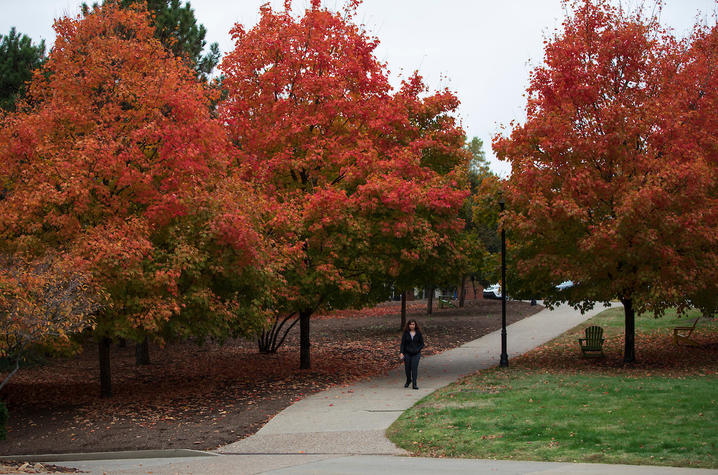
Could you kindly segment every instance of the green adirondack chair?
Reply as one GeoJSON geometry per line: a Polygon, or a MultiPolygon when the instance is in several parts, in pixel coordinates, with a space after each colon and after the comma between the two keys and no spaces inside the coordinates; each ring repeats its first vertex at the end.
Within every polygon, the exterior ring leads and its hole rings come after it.
{"type": "Polygon", "coordinates": [[[439,300],[439,308],[449,307],[452,308],[457,308],[457,306],[454,301],[454,299],[452,295],[441,295],[438,300],[439,300]]]}
{"type": "Polygon", "coordinates": [[[603,337],[603,328],[599,326],[590,326],[585,329],[585,338],[579,338],[578,340],[583,357],[599,357],[604,356],[602,347],[605,340],[603,337]]]}

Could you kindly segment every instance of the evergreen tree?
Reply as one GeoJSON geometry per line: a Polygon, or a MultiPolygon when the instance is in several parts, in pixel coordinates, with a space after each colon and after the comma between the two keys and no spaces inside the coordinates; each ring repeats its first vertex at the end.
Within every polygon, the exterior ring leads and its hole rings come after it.
{"type": "Polygon", "coordinates": [[[39,67],[45,61],[45,45],[43,40],[38,44],[33,44],[31,38],[26,35],[18,33],[13,26],[7,36],[0,35],[0,108],[6,110],[14,110],[16,101],[25,95],[25,83],[31,79],[33,70],[39,67]]]}

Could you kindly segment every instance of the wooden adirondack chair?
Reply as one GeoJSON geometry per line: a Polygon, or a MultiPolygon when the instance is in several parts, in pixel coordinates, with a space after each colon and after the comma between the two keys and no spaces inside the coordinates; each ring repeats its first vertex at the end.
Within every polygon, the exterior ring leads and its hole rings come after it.
{"type": "Polygon", "coordinates": [[[579,338],[578,340],[583,357],[597,357],[604,356],[602,349],[603,344],[605,340],[602,336],[603,334],[603,328],[599,326],[590,326],[585,329],[585,338],[579,338]]]}
{"type": "Polygon", "coordinates": [[[454,301],[454,299],[452,295],[441,295],[439,298],[439,308],[449,307],[453,308],[457,308],[457,306],[454,301]]]}
{"type": "Polygon", "coordinates": [[[698,342],[691,338],[691,336],[696,327],[696,326],[700,317],[695,319],[692,326],[674,327],[674,332],[673,336],[675,345],[681,345],[681,343],[687,346],[699,346],[698,342]]]}

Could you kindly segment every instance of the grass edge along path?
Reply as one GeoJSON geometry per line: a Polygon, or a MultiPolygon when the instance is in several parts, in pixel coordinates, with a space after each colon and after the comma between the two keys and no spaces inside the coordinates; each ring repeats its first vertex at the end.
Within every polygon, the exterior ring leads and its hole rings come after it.
{"type": "Polygon", "coordinates": [[[429,395],[403,414],[387,431],[387,435],[396,445],[421,456],[678,466],[701,468],[718,468],[718,397],[715,391],[718,380],[718,322],[700,319],[702,346],[697,348],[673,347],[671,327],[691,321],[671,314],[659,320],[645,315],[637,319],[637,350],[646,357],[638,366],[624,367],[620,362],[622,308],[605,311],[576,328],[513,361],[509,369],[493,368],[475,373],[429,395]],[[603,360],[581,359],[576,340],[587,325],[604,325],[610,353],[603,360]]]}

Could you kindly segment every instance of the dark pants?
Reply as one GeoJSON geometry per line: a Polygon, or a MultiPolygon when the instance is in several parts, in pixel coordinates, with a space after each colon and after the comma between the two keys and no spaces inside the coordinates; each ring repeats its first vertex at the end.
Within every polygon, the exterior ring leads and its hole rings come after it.
{"type": "Polygon", "coordinates": [[[405,368],[406,378],[407,383],[411,381],[413,386],[417,386],[418,366],[420,358],[420,354],[413,355],[405,354],[404,357],[405,368]]]}

